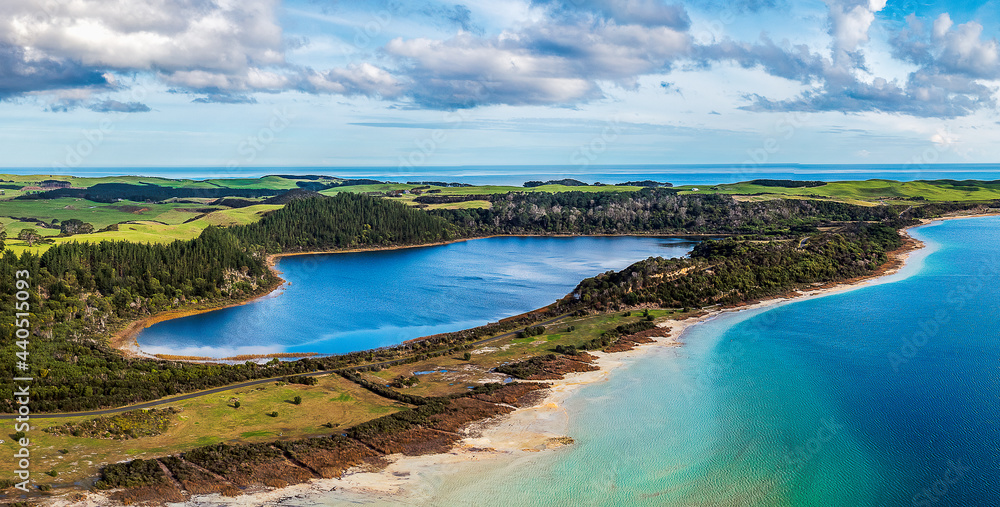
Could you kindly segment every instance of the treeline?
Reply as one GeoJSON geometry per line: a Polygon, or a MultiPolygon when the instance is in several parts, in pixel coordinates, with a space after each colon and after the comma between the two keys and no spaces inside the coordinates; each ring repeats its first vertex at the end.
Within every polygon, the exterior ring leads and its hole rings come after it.
{"type": "Polygon", "coordinates": [[[565,179],[542,181],[535,180],[523,182],[523,187],[528,188],[532,188],[547,185],[579,186],[587,186],[588,184],[579,180],[566,178],[565,179]]]}
{"type": "Polygon", "coordinates": [[[119,183],[100,183],[87,188],[80,189],[72,188],[62,188],[20,196],[15,199],[42,199],[79,198],[97,202],[108,203],[115,202],[119,200],[160,202],[171,198],[209,198],[236,197],[253,198],[273,196],[286,191],[277,189],[261,189],[227,188],[220,187],[212,188],[178,188],[147,184],[138,185],[119,183]]]}
{"type": "Polygon", "coordinates": [[[229,231],[246,245],[258,245],[270,252],[324,250],[428,243],[452,239],[457,233],[456,228],[439,216],[432,215],[404,204],[362,194],[344,192],[328,198],[305,199],[293,201],[281,209],[267,214],[258,222],[249,225],[229,227],[229,231]]]}
{"type": "Polygon", "coordinates": [[[775,179],[756,179],[748,182],[749,184],[772,187],[795,188],[804,188],[817,187],[826,185],[826,182],[822,181],[797,180],[775,179]]]}
{"type": "Polygon", "coordinates": [[[676,195],[675,190],[663,188],[647,188],[634,192],[608,192],[510,193],[490,196],[491,207],[487,209],[436,210],[429,212],[443,217],[460,227],[466,235],[478,235],[541,233],[574,234],[684,233],[709,234],[781,234],[789,231],[791,227],[846,221],[880,221],[898,218],[899,209],[889,206],[865,207],[836,202],[798,199],[740,202],[730,196],[717,194],[695,195],[676,195]]]}
{"type": "Polygon", "coordinates": [[[702,307],[715,304],[731,304],[777,295],[814,283],[829,283],[871,274],[887,261],[887,252],[899,247],[902,241],[894,225],[857,223],[848,226],[837,232],[822,232],[784,240],[758,241],[736,238],[705,241],[696,246],[687,259],[666,259],[655,257],[634,264],[619,272],[610,272],[582,281],[572,295],[583,303],[599,309],[617,308],[645,304],[654,304],[665,307],[702,307]]]}

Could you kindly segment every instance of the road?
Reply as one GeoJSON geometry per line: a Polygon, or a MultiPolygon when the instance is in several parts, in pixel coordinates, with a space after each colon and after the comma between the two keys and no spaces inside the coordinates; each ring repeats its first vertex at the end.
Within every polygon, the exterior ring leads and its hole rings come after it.
{"type": "MultiPolygon", "coordinates": [[[[219,393],[278,381],[286,376],[281,376],[244,382],[176,396],[123,407],[83,412],[59,413],[30,413],[30,419],[48,419],[107,415],[140,409],[146,409],[219,393]]],[[[397,364],[406,359],[395,359],[381,362],[331,370],[323,370],[293,376],[319,376],[349,370],[356,370],[373,366],[385,367],[397,364]]],[[[525,329],[521,328],[510,332],[476,341],[470,344],[476,346],[514,336],[525,329]]],[[[564,314],[552,319],[534,325],[550,325],[570,315],[564,314]]],[[[0,414],[0,420],[10,420],[16,418],[18,414],[0,414]]]]}

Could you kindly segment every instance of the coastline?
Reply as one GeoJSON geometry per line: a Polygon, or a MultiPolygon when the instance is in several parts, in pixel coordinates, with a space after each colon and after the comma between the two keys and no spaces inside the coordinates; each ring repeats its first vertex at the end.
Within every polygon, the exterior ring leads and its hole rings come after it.
{"type": "Polygon", "coordinates": [[[900,271],[914,254],[928,248],[925,243],[910,236],[909,229],[944,220],[996,215],[990,214],[927,219],[900,230],[904,243],[900,248],[889,253],[887,262],[875,272],[867,276],[729,307],[715,308],[685,320],[671,320],[660,323],[659,327],[665,331],[666,337],[653,337],[654,342],[623,352],[589,351],[598,358],[592,363],[600,368],[595,371],[566,374],[563,379],[544,381],[552,385],[538,404],[519,408],[508,414],[473,423],[461,431],[466,437],[446,453],[411,456],[392,455],[388,466],[380,471],[355,470],[338,479],[316,479],[306,483],[229,498],[218,495],[195,495],[185,505],[200,507],[210,505],[249,506],[283,499],[320,497],[331,504],[365,502],[420,503],[422,495],[422,473],[440,467],[447,467],[467,462],[506,458],[512,459],[565,446],[570,416],[563,405],[581,387],[606,380],[612,372],[657,348],[682,346],[686,330],[723,314],[773,307],[804,299],[816,298],[849,291],[874,284],[900,271]]]}

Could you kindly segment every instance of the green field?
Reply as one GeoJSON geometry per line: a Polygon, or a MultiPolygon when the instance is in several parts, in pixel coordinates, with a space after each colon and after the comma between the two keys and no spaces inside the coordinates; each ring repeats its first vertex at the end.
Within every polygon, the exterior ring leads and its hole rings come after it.
{"type": "Polygon", "coordinates": [[[706,186],[690,185],[676,187],[683,193],[719,193],[735,195],[752,195],[763,194],[777,197],[790,196],[813,198],[827,198],[848,201],[874,202],[885,201],[905,201],[921,198],[928,202],[971,201],[986,201],[1000,199],[1000,183],[980,183],[976,185],[956,185],[952,183],[923,181],[902,182],[875,179],[863,181],[832,182],[818,187],[807,187],[791,188],[764,186],[746,183],[727,184],[706,186]]]}
{"type": "MultiPolygon", "coordinates": [[[[17,203],[39,203],[20,208],[21,211],[32,211],[32,205],[38,214],[33,217],[45,219],[53,212],[45,204],[59,201],[80,201],[96,207],[92,208],[79,206],[71,210],[59,209],[68,213],[84,210],[99,210],[90,215],[100,217],[101,222],[88,222],[86,212],[61,219],[78,218],[94,225],[95,229],[118,222],[118,230],[75,235],[68,237],[53,238],[55,244],[66,242],[96,242],[104,240],[152,243],[166,243],[176,240],[187,240],[195,238],[209,225],[243,225],[259,220],[263,213],[280,208],[280,205],[256,205],[235,209],[212,207],[216,210],[206,214],[190,210],[192,204],[142,204],[141,208],[149,208],[149,211],[117,214],[115,210],[108,210],[100,206],[120,206],[124,203],[106,205],[74,199],[15,201],[17,203]],[[106,222],[115,218],[125,218],[122,220],[106,222]]],[[[42,228],[31,222],[23,222],[4,217],[0,219],[8,234],[7,247],[16,253],[29,250],[41,253],[53,244],[43,244],[30,247],[24,242],[16,239],[17,234],[23,228],[34,228],[43,236],[54,236],[59,233],[58,229],[42,228]]],[[[7,202],[0,202],[0,213],[7,213],[7,202]]],[[[16,216],[34,216],[30,213],[16,216]]],[[[129,203],[130,207],[139,203],[129,203]]]]}
{"type": "MultiPolygon", "coordinates": [[[[151,458],[220,442],[264,442],[330,434],[335,431],[322,426],[328,422],[344,428],[403,409],[406,405],[382,398],[336,375],[320,377],[316,386],[276,383],[228,391],[195,399],[185,400],[168,405],[182,410],[165,433],[131,440],[117,440],[53,435],[43,431],[46,427],[81,422],[90,418],[34,419],[31,429],[33,478],[38,483],[64,484],[92,479],[104,464],[144,457],[151,458]],[[303,401],[299,406],[291,402],[295,396],[301,396],[303,401]],[[58,475],[55,479],[42,473],[55,470],[58,475]],[[234,408],[233,400],[240,400],[240,408],[234,408]],[[268,416],[269,412],[277,412],[277,417],[268,416]],[[70,451],[64,455],[59,449],[70,451]]],[[[14,470],[13,454],[18,446],[5,434],[0,438],[1,466],[9,470],[14,470]]]]}

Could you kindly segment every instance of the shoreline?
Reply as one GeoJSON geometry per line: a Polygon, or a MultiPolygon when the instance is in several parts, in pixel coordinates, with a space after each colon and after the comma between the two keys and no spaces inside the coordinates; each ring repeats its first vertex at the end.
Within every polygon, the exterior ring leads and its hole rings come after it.
{"type": "MultiPolygon", "coordinates": [[[[147,328],[162,322],[250,304],[267,297],[275,296],[277,291],[289,283],[280,275],[284,273],[277,268],[277,262],[282,258],[309,255],[328,255],[401,250],[430,247],[443,246],[482,239],[499,238],[525,238],[544,237],[563,238],[586,237],[623,237],[676,238],[680,239],[720,237],[725,235],[708,235],[682,234],[674,235],[652,234],[595,234],[583,235],[561,234],[525,234],[521,235],[499,235],[481,236],[413,245],[399,245],[393,246],[277,253],[267,255],[265,263],[278,282],[266,292],[246,299],[208,307],[173,309],[140,318],[129,323],[109,337],[109,345],[130,358],[145,358],[195,362],[209,362],[226,361],[228,358],[216,358],[167,354],[153,354],[143,351],[137,340],[140,333],[147,328]]],[[[281,352],[270,354],[252,354],[257,358],[301,358],[322,355],[314,352],[297,354],[281,352]]],[[[408,340],[404,343],[422,340],[429,337],[425,336],[408,340]]],[[[532,313],[538,309],[525,312],[521,315],[532,313]]]]}
{"type": "Polygon", "coordinates": [[[567,435],[570,416],[564,407],[565,403],[579,388],[606,380],[614,371],[634,360],[662,347],[682,347],[686,331],[694,326],[728,313],[775,307],[797,301],[837,294],[872,285],[903,270],[912,255],[927,248],[926,243],[910,236],[909,230],[943,220],[997,215],[989,214],[927,219],[900,230],[904,245],[888,254],[887,262],[871,275],[793,292],[768,299],[752,301],[729,307],[714,308],[683,320],[669,320],[658,324],[667,336],[653,337],[654,343],[640,344],[630,351],[608,353],[601,351],[588,351],[598,358],[591,363],[599,367],[596,371],[569,373],[562,379],[543,381],[552,385],[545,392],[544,398],[534,405],[518,408],[511,413],[473,423],[459,431],[466,436],[447,452],[415,456],[391,455],[388,466],[378,471],[355,470],[338,479],[317,479],[288,487],[229,498],[218,495],[194,495],[185,505],[202,507],[208,505],[249,506],[285,498],[321,498],[330,504],[368,502],[418,503],[421,499],[422,473],[434,468],[453,466],[469,462],[507,458],[515,459],[563,446],[567,435]]]}

